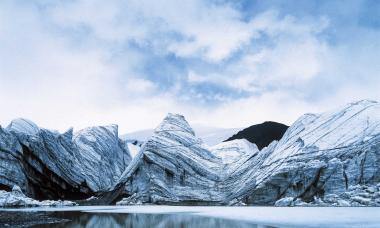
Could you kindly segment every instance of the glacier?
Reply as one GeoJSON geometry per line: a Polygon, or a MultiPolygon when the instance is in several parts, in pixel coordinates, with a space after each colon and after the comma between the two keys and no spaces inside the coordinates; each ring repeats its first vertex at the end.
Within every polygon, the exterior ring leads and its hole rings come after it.
{"type": "Polygon", "coordinates": [[[40,128],[32,122],[24,119],[15,120],[6,128],[0,128],[0,188],[9,192],[15,184],[29,197],[41,200],[54,199],[83,200],[77,202],[88,204],[115,204],[121,205],[146,204],[187,205],[264,205],[287,206],[380,206],[380,104],[374,101],[362,100],[324,113],[303,115],[290,126],[280,140],[274,141],[260,150],[256,145],[244,139],[237,139],[210,146],[197,136],[183,115],[169,113],[145,142],[120,139],[116,125],[92,127],[75,132],[71,129],[63,133],[40,128]],[[133,159],[129,150],[131,145],[135,146],[133,159]]]}
{"type": "Polygon", "coordinates": [[[273,205],[282,198],[294,202],[287,205],[330,205],[322,200],[328,201],[335,195],[345,201],[341,205],[366,206],[379,206],[378,194],[368,195],[357,192],[364,200],[349,196],[352,186],[362,186],[363,190],[374,188],[376,193],[380,190],[376,186],[380,181],[380,103],[366,100],[352,103],[338,109],[320,114],[306,114],[298,119],[286,132],[281,140],[273,142],[268,146],[259,151],[255,145],[251,145],[243,140],[226,142],[210,148],[197,137],[182,115],[169,114],[154,132],[150,139],[144,144],[139,153],[133,160],[111,192],[104,193],[101,198],[110,202],[121,196],[126,204],[133,202],[160,204],[202,205],[273,205]],[[132,195],[134,200],[128,200],[132,195]]]}
{"type": "Polygon", "coordinates": [[[66,199],[75,200],[85,199],[91,196],[96,192],[110,188],[115,183],[131,161],[131,157],[124,141],[119,139],[117,126],[113,125],[87,128],[74,133],[72,128],[61,134],[58,132],[40,128],[31,121],[23,119],[16,119],[10,123],[6,129],[0,127],[0,184],[3,190],[9,190],[15,185],[19,186],[26,195],[35,199],[44,200],[66,199]]]}

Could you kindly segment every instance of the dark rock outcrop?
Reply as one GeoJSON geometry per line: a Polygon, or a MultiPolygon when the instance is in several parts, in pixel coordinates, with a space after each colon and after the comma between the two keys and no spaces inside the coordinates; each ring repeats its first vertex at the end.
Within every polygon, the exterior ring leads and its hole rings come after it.
{"type": "Polygon", "coordinates": [[[245,139],[252,143],[256,144],[257,146],[260,150],[265,147],[269,145],[271,142],[280,140],[288,128],[288,126],[280,123],[268,121],[261,124],[253,125],[240,131],[226,140],[224,141],[229,141],[237,139],[245,139]]]}

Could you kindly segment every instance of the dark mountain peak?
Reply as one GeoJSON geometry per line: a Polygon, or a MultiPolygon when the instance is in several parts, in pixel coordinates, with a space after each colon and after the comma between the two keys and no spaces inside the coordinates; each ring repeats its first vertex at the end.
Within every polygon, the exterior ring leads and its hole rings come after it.
{"type": "Polygon", "coordinates": [[[256,144],[260,150],[265,147],[269,145],[272,141],[276,140],[280,140],[288,128],[288,126],[281,123],[279,123],[271,121],[266,121],[260,124],[254,125],[253,125],[240,131],[231,137],[224,141],[230,141],[236,139],[245,139],[251,142],[256,144]]]}

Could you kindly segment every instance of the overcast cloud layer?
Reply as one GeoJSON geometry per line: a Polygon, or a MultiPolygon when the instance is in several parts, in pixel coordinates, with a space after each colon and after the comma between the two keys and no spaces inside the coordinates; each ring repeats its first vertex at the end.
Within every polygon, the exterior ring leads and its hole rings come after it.
{"type": "Polygon", "coordinates": [[[190,122],[222,127],[242,127],[268,120],[278,121],[290,124],[305,112],[318,112],[359,99],[380,100],[380,1],[250,1],[159,0],[61,1],[32,1],[2,0],[0,4],[0,124],[6,126],[13,118],[26,117],[43,127],[64,130],[72,126],[76,128],[113,123],[119,124],[120,132],[155,127],[168,112],[182,113],[190,122]]]}

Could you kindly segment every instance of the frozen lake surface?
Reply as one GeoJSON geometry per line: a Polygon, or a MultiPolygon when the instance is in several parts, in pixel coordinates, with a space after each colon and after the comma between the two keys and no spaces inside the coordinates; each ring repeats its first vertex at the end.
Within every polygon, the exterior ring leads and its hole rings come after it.
{"type": "MultiPolygon", "coordinates": [[[[15,213],[18,215],[28,215],[41,214],[67,221],[63,223],[55,224],[55,226],[64,227],[237,227],[241,228],[246,227],[380,227],[380,208],[368,207],[355,207],[339,208],[325,207],[321,208],[313,207],[295,207],[289,208],[267,207],[218,207],[174,206],[80,206],[78,207],[50,208],[1,209],[0,213],[15,213]]],[[[50,225],[38,225],[35,227],[47,227],[50,225]]]]}

